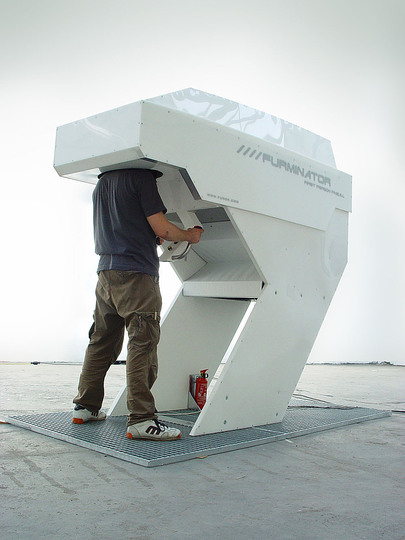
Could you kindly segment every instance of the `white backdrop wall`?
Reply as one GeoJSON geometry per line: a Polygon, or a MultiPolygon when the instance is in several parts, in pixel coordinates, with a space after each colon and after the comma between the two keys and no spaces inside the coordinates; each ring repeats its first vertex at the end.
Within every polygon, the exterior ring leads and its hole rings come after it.
{"type": "MultiPolygon", "coordinates": [[[[58,178],[52,167],[56,126],[122,105],[191,86],[268,112],[331,139],[338,168],[353,176],[353,213],[350,220],[349,263],[310,357],[309,362],[388,362],[405,365],[405,262],[403,205],[405,198],[405,185],[402,164],[405,84],[403,67],[405,4],[400,0],[285,0],[252,0],[248,5],[230,0],[165,1],[161,0],[60,0],[0,0],[1,117],[0,146],[2,184],[0,207],[2,304],[0,361],[82,361],[93,309],[97,259],[93,252],[91,204],[92,186],[58,178]]],[[[168,270],[162,267],[162,285],[165,309],[176,292],[176,280],[168,270]]]]}

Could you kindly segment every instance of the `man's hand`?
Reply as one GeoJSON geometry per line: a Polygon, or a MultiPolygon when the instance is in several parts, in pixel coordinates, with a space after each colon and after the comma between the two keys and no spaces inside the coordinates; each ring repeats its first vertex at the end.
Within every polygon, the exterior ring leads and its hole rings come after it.
{"type": "Polygon", "coordinates": [[[201,237],[201,235],[204,231],[201,227],[197,226],[194,227],[187,230],[190,236],[188,240],[189,244],[195,244],[199,242],[201,237]]]}

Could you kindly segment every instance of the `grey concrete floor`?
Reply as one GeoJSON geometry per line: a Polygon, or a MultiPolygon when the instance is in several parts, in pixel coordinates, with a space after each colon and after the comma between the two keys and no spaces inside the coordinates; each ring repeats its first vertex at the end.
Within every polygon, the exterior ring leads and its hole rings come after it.
{"type": "MultiPolygon", "coordinates": [[[[0,539],[130,539],[143,540],[196,538],[302,540],[405,539],[405,414],[395,411],[391,417],[251,448],[151,469],[132,464],[7,424],[0,424],[1,505],[0,539]]],[[[352,404],[381,409],[405,411],[405,367],[393,366],[307,365],[297,386],[297,393],[340,404],[352,404]]],[[[70,410],[80,371],[80,365],[31,365],[2,363],[0,367],[0,417],[16,414],[70,410]]],[[[109,406],[125,379],[125,366],[112,366],[107,377],[105,407],[109,406]]]]}

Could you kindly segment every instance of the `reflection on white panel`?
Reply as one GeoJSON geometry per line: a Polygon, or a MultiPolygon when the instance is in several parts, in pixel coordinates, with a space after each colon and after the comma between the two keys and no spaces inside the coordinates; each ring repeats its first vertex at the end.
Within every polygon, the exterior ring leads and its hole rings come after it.
{"type": "Polygon", "coordinates": [[[320,136],[306,130],[296,125],[266,113],[230,100],[191,88],[183,90],[146,100],[155,104],[185,112],[254,136],[334,167],[336,165],[330,141],[320,136]]]}

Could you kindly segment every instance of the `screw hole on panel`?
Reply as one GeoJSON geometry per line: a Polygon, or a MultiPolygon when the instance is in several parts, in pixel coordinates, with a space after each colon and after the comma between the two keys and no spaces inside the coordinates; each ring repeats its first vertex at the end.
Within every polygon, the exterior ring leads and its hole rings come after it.
{"type": "Polygon", "coordinates": [[[227,422],[225,419],[223,423],[226,424],[227,422]]]}
{"type": "Polygon", "coordinates": [[[228,396],[225,396],[225,400],[228,400],[228,396]]]}

